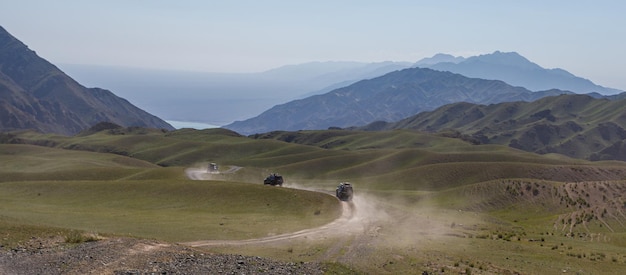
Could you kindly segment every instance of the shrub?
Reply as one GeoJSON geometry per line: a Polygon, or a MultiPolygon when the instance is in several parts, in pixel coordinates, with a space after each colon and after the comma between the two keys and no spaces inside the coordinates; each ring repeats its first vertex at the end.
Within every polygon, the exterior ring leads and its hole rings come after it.
{"type": "Polygon", "coordinates": [[[77,243],[90,242],[97,241],[99,237],[95,234],[89,234],[87,235],[80,231],[76,230],[71,230],[65,237],[65,242],[68,243],[77,243]]]}

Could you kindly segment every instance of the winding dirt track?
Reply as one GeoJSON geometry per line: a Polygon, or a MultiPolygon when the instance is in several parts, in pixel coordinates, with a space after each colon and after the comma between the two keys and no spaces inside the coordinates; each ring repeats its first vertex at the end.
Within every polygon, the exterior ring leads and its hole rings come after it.
{"type": "MultiPolygon", "coordinates": [[[[366,219],[357,215],[358,206],[362,201],[356,195],[351,203],[342,202],[342,215],[332,222],[319,227],[301,230],[296,232],[253,239],[241,240],[205,240],[182,243],[184,245],[194,247],[232,245],[259,244],[280,241],[304,237],[319,237],[331,235],[351,233],[357,232],[365,230],[366,219]]],[[[210,174],[204,169],[199,169],[191,168],[186,170],[186,173],[189,178],[195,180],[206,180],[210,179],[210,174]]],[[[235,167],[227,171],[232,174],[242,167],[235,167]]],[[[287,185],[286,188],[298,188],[296,187],[287,185]]]]}
{"type": "MultiPolygon", "coordinates": [[[[213,175],[218,174],[216,173],[209,173],[206,169],[196,168],[189,168],[185,170],[185,172],[188,178],[194,180],[209,180],[211,179],[213,175]]],[[[236,166],[232,166],[227,170],[223,172],[218,173],[221,174],[231,174],[235,173],[243,167],[236,166]]]]}

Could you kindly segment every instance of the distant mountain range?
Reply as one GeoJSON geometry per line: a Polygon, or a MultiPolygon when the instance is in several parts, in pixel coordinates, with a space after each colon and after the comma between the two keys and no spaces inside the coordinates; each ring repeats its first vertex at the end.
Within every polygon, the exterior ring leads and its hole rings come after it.
{"type": "MultiPolygon", "coordinates": [[[[223,127],[247,135],[278,130],[296,130],[356,127],[376,122],[368,129],[393,127],[388,124],[451,104],[462,102],[481,105],[509,102],[531,102],[545,97],[566,94],[585,93],[592,97],[616,100],[626,97],[626,93],[597,85],[590,81],[573,75],[562,69],[545,69],[514,52],[507,53],[497,52],[466,58],[442,54],[420,60],[414,64],[399,62],[364,63],[354,62],[317,62],[286,66],[260,73],[239,74],[173,72],[169,71],[126,69],[78,65],[66,65],[89,83],[102,81],[118,85],[150,109],[166,113],[171,120],[206,122],[227,122],[226,118],[259,111],[261,115],[229,124],[223,127]]],[[[53,65],[38,56],[26,46],[0,27],[0,131],[27,129],[71,135],[104,121],[127,127],[134,126],[169,129],[174,128],[161,119],[138,108],[107,90],[84,87],[53,65]]],[[[483,138],[479,133],[458,129],[481,142],[494,142],[487,134],[483,138]]],[[[440,126],[428,124],[427,131],[441,131],[440,126]]]]}
{"type": "Polygon", "coordinates": [[[457,64],[465,60],[465,58],[461,56],[457,57],[449,54],[438,53],[431,57],[424,58],[420,60],[413,65],[416,67],[428,67],[436,64],[443,63],[450,63],[457,64]]]}
{"type": "Polygon", "coordinates": [[[191,72],[69,64],[60,64],[62,69],[80,82],[91,87],[107,87],[142,108],[162,118],[173,121],[198,122],[216,125],[229,125],[236,121],[243,121],[256,118],[273,107],[309,97],[319,95],[348,86],[361,80],[375,78],[391,72],[415,66],[455,72],[453,64],[471,71],[482,71],[485,75],[474,76],[464,71],[456,72],[466,76],[494,80],[501,80],[513,86],[520,86],[533,91],[556,89],[584,93],[591,91],[599,91],[594,96],[599,97],[620,91],[599,86],[576,76],[555,78],[552,74],[563,71],[544,69],[515,53],[496,52],[491,54],[466,58],[443,54],[420,60],[416,63],[402,62],[383,62],[373,63],[351,62],[314,62],[285,66],[259,73],[223,73],[191,72]],[[508,70],[509,74],[522,79],[531,79],[524,84],[499,75],[508,70]],[[536,82],[556,83],[560,85],[543,85],[544,90],[532,85],[536,82]],[[572,89],[581,85],[575,83],[584,83],[588,89],[572,89]],[[475,69],[470,67],[477,64],[482,65],[475,69]],[[548,82],[540,79],[553,79],[548,82]]]}
{"type": "Polygon", "coordinates": [[[340,87],[346,86],[360,80],[379,76],[392,71],[409,67],[413,64],[409,62],[380,62],[374,63],[352,62],[312,62],[295,65],[289,65],[258,73],[216,73],[130,68],[106,66],[63,64],[59,65],[63,70],[83,84],[93,87],[107,87],[142,108],[166,120],[193,122],[202,122],[215,125],[223,125],[256,116],[276,105],[317,94],[321,94],[340,87]]]}
{"type": "Polygon", "coordinates": [[[546,96],[571,93],[584,93],[596,98],[617,98],[625,96],[619,90],[599,86],[588,80],[573,75],[563,69],[545,69],[514,52],[507,53],[496,51],[495,53],[465,58],[442,54],[420,60],[413,65],[414,68],[429,68],[439,73],[415,70],[405,70],[388,74],[374,79],[361,81],[349,86],[336,89],[325,94],[277,105],[253,118],[229,124],[223,127],[245,134],[261,133],[276,130],[325,129],[329,127],[342,127],[363,125],[378,120],[390,122],[425,111],[432,110],[449,103],[464,102],[486,104],[514,101],[532,101],[546,96]]]}
{"type": "Polygon", "coordinates": [[[471,142],[483,144],[499,144],[541,154],[550,153],[558,153],[572,157],[593,160],[619,160],[626,161],[626,99],[613,100],[605,99],[596,99],[586,95],[571,94],[543,98],[532,102],[507,102],[498,104],[482,105],[462,102],[446,105],[429,112],[424,112],[393,123],[377,122],[356,129],[365,130],[377,130],[411,129],[430,132],[446,133],[454,137],[461,137],[471,142]]]}
{"type": "Polygon", "coordinates": [[[556,90],[533,92],[521,87],[514,87],[501,81],[470,78],[457,74],[420,68],[412,68],[392,72],[380,77],[361,81],[346,87],[337,89],[327,93],[275,106],[257,117],[243,121],[238,121],[223,127],[244,134],[261,133],[276,130],[291,130],[324,129],[331,127],[343,127],[363,125],[376,121],[396,121],[421,112],[432,110],[443,105],[458,102],[466,102],[486,104],[514,101],[530,101],[546,96],[570,93],[566,91],[556,90]]]}
{"type": "Polygon", "coordinates": [[[415,63],[415,66],[457,73],[470,77],[497,80],[501,80],[511,85],[524,87],[532,91],[537,91],[553,89],[557,89],[570,91],[581,94],[596,93],[607,95],[622,93],[623,91],[597,85],[591,81],[574,75],[562,69],[546,69],[532,62],[515,52],[503,52],[497,51],[493,53],[466,58],[443,54],[436,55],[431,58],[426,58],[415,63]]]}
{"type": "Polygon", "coordinates": [[[109,91],[98,88],[86,88],[75,81],[49,62],[40,57],[0,26],[0,131],[8,131],[26,129],[33,129],[41,132],[73,135],[98,123],[104,121],[126,126],[135,126],[173,130],[173,127],[164,121],[136,107],[123,98],[118,97],[109,91]]]}

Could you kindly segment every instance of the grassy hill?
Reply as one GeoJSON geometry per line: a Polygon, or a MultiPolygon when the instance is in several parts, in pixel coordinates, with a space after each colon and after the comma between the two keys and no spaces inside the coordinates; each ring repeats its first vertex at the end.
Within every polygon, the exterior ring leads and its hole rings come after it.
{"type": "MultiPolygon", "coordinates": [[[[351,181],[355,187],[357,210],[348,231],[355,234],[296,239],[284,242],[213,247],[207,249],[214,252],[264,256],[283,260],[335,262],[368,273],[405,273],[420,270],[432,272],[515,273],[550,273],[555,272],[612,273],[626,268],[626,209],[626,164],[619,161],[592,162],[556,154],[540,155],[499,145],[477,145],[446,134],[431,134],[406,130],[374,132],[340,130],[276,132],[246,137],[224,129],[162,131],[138,128],[115,128],[88,131],[73,137],[18,132],[2,134],[0,148],[0,228],[7,231],[44,232],[70,230],[157,239],[175,242],[214,239],[249,239],[296,231],[325,224],[341,215],[340,203],[330,195],[339,181],[351,181]],[[205,181],[193,181],[185,178],[185,168],[205,169],[208,162],[217,162],[223,173],[205,181]],[[285,176],[286,186],[317,190],[321,193],[288,188],[265,187],[260,182],[271,171],[285,176]]],[[[3,242],[7,246],[30,236],[7,233],[3,242]]]]}
{"type": "Polygon", "coordinates": [[[430,112],[424,112],[394,123],[376,123],[363,128],[376,130],[409,129],[432,132],[445,132],[456,131],[458,135],[477,143],[503,145],[541,154],[556,153],[572,157],[593,160],[626,160],[623,140],[626,136],[626,122],[624,114],[624,100],[596,99],[587,95],[561,95],[541,99],[531,102],[511,102],[487,105],[481,105],[466,103],[458,103],[447,105],[430,112]]]}
{"type": "Polygon", "coordinates": [[[212,181],[193,181],[185,178],[184,167],[163,167],[141,160],[115,154],[61,149],[19,144],[0,144],[0,200],[3,204],[0,221],[11,221],[33,226],[47,226],[80,230],[103,234],[127,235],[173,241],[186,241],[199,239],[233,239],[250,238],[295,231],[327,223],[339,215],[338,203],[332,196],[313,192],[282,188],[272,188],[238,182],[212,181]]]}

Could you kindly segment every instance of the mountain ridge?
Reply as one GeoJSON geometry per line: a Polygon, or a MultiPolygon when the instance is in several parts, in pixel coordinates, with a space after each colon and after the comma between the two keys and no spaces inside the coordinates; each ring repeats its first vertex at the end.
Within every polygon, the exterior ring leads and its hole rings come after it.
{"type": "Polygon", "coordinates": [[[336,89],[328,93],[277,105],[258,116],[244,121],[237,121],[223,127],[245,134],[261,133],[276,130],[301,130],[324,129],[331,127],[345,127],[363,125],[379,120],[394,121],[453,102],[465,101],[479,103],[496,103],[505,101],[532,100],[549,95],[555,95],[569,92],[556,90],[533,92],[521,87],[513,87],[501,81],[470,78],[455,73],[443,72],[425,68],[408,68],[371,79],[363,80],[342,88],[336,89]]]}
{"type": "Polygon", "coordinates": [[[367,124],[374,121],[392,122],[425,111],[429,111],[444,105],[456,102],[465,102],[483,104],[518,101],[531,101],[547,96],[574,93],[584,93],[596,98],[618,99],[624,97],[624,93],[612,95],[607,94],[621,91],[597,85],[586,79],[578,77],[562,69],[545,69],[516,52],[507,52],[495,51],[494,53],[468,57],[457,57],[447,54],[437,54],[432,57],[423,59],[415,63],[410,69],[424,68],[440,72],[440,74],[422,72],[432,78],[430,83],[424,83],[417,74],[403,78],[398,76],[406,73],[407,69],[391,72],[382,76],[357,82],[345,87],[341,87],[324,94],[276,105],[255,117],[240,121],[236,121],[223,127],[245,134],[251,134],[279,130],[310,130],[337,127],[342,128],[367,124]],[[476,80],[472,83],[465,81],[459,81],[459,76],[476,80]],[[377,99],[369,97],[359,98],[373,92],[377,93],[377,99]],[[492,90],[487,90],[485,86],[490,86],[492,90]],[[501,89],[497,93],[492,89],[501,89]]]}
{"type": "Polygon", "coordinates": [[[557,96],[545,97],[532,102],[506,102],[490,105],[466,103],[455,103],[443,106],[432,111],[421,113],[396,122],[389,123],[378,122],[362,127],[357,127],[352,129],[380,131],[387,130],[408,129],[429,132],[451,134],[456,137],[460,137],[474,143],[505,145],[522,150],[541,154],[556,153],[576,158],[591,160],[626,160],[626,99],[618,99],[594,98],[588,95],[566,94],[557,96]]]}
{"type": "Polygon", "coordinates": [[[440,63],[457,63],[461,62],[465,60],[465,58],[461,56],[454,56],[450,54],[440,53],[438,53],[433,56],[424,58],[416,62],[414,65],[415,66],[419,67],[433,65],[440,63]]]}
{"type": "Polygon", "coordinates": [[[33,129],[47,133],[53,133],[69,135],[75,134],[99,122],[107,121],[126,126],[135,126],[161,128],[170,130],[174,128],[164,121],[136,107],[126,100],[116,96],[108,90],[97,88],[86,88],[68,76],[57,67],[39,56],[7,31],[0,26],[0,96],[0,130],[7,131],[26,129],[33,129]]]}
{"type": "Polygon", "coordinates": [[[132,68],[110,66],[59,64],[63,69],[82,83],[92,86],[107,87],[141,107],[167,120],[202,122],[215,125],[225,125],[237,120],[243,120],[257,115],[278,104],[319,94],[348,85],[365,78],[376,77],[397,69],[411,67],[411,62],[384,62],[370,63],[334,61],[330,62],[315,62],[284,66],[261,72],[249,73],[220,73],[132,68]],[[168,108],[173,104],[184,105],[186,108],[168,108]]]}
{"type": "Polygon", "coordinates": [[[606,95],[618,94],[624,92],[617,89],[609,88],[598,85],[587,79],[575,75],[561,68],[546,69],[531,61],[516,52],[506,52],[496,51],[490,54],[485,54],[466,58],[459,62],[441,62],[433,64],[418,61],[414,66],[431,68],[432,69],[457,73],[470,77],[488,79],[501,80],[514,86],[521,86],[533,91],[553,89],[558,89],[571,91],[576,93],[585,94],[595,92],[606,95]]]}

